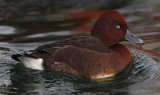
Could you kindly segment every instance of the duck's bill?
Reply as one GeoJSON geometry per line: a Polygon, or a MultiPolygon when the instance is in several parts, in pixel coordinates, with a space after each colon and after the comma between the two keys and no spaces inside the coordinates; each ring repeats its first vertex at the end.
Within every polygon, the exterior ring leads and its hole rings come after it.
{"type": "Polygon", "coordinates": [[[131,42],[138,43],[144,43],[144,41],[138,38],[128,30],[127,31],[127,32],[124,39],[131,42]]]}

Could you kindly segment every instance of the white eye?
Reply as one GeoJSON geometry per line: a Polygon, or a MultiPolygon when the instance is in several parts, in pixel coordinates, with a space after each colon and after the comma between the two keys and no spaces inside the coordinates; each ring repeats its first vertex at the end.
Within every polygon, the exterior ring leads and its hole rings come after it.
{"type": "Polygon", "coordinates": [[[121,28],[120,25],[116,25],[116,28],[121,28]]]}

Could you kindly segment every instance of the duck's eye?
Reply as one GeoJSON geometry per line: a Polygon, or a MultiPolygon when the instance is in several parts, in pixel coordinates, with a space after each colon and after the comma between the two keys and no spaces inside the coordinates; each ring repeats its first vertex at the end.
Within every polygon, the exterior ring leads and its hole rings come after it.
{"type": "Polygon", "coordinates": [[[116,28],[119,28],[117,29],[121,28],[120,25],[116,25],[116,28]]]}

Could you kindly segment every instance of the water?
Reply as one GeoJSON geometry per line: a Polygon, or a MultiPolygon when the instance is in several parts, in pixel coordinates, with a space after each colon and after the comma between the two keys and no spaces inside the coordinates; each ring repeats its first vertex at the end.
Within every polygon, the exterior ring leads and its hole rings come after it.
{"type": "Polygon", "coordinates": [[[113,2],[110,0],[102,0],[98,3],[92,2],[93,0],[87,2],[82,0],[78,1],[71,0],[71,3],[66,3],[66,1],[58,1],[54,3],[51,1],[47,1],[49,2],[35,0],[34,2],[29,0],[18,2],[3,0],[5,1],[0,1],[0,68],[0,94],[5,95],[11,94],[16,95],[26,94],[37,95],[54,95],[52,94],[62,95],[66,94],[69,95],[73,94],[84,95],[92,94],[117,95],[159,95],[160,91],[160,75],[159,71],[160,55],[160,12],[159,8],[160,0],[151,1],[149,0],[134,0],[130,1],[126,0],[121,0],[113,2]],[[80,35],[88,35],[97,17],[103,13],[105,9],[115,9],[122,13],[125,17],[129,25],[130,31],[134,32],[134,34],[144,40],[146,44],[135,44],[127,42],[123,42],[130,50],[132,54],[132,60],[129,67],[121,73],[115,76],[108,78],[96,80],[91,80],[85,79],[68,74],[60,72],[46,72],[28,69],[23,66],[10,58],[11,54],[26,52],[39,46],[43,44],[54,42],[63,39],[73,36],[80,35]],[[95,8],[87,4],[88,3],[96,7],[95,8]],[[32,6],[35,3],[37,7],[32,6]],[[58,3],[61,7],[56,6],[58,3]],[[81,2],[78,6],[77,2],[81,2]],[[51,3],[56,5],[53,7],[51,3]],[[31,6],[27,8],[26,6],[31,6]]]}

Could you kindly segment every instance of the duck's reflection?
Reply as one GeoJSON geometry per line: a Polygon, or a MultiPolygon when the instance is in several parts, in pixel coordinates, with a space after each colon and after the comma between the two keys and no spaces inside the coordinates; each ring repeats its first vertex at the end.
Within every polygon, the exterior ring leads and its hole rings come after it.
{"type": "Polygon", "coordinates": [[[20,64],[16,64],[14,68],[11,69],[12,74],[11,77],[12,89],[11,87],[10,92],[14,92],[18,94],[26,94],[26,93],[38,95],[38,94],[43,95],[44,89],[44,81],[45,79],[43,78],[41,73],[43,72],[39,71],[32,70],[25,68],[20,64]]]}

